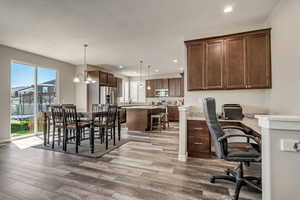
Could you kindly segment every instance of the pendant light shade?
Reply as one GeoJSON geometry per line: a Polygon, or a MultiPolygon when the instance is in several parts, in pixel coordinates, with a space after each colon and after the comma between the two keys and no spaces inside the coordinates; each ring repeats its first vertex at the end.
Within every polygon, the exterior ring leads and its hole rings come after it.
{"type": "Polygon", "coordinates": [[[139,81],[139,86],[140,88],[144,87],[144,84],[142,82],[142,68],[143,62],[144,61],[140,60],[140,65],[139,69],[140,73],[138,74],[140,74],[139,81]]]}
{"type": "MultiPolygon", "coordinates": [[[[148,81],[150,77],[150,71],[151,65],[148,65],[148,81]]],[[[151,90],[151,86],[149,84],[147,87],[147,90],[151,90]]]]}
{"type": "Polygon", "coordinates": [[[86,44],[84,44],[84,60],[83,65],[84,71],[80,73],[77,73],[73,79],[73,82],[76,83],[83,83],[87,84],[94,83],[97,81],[94,81],[90,76],[89,78],[87,64],[86,60],[87,50],[88,45],[86,44]]]}

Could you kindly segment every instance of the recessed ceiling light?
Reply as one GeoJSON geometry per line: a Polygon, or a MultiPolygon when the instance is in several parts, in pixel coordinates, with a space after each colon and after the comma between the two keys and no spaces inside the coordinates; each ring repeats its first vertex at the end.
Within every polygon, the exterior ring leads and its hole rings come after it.
{"type": "Polygon", "coordinates": [[[157,69],[155,69],[156,74],[158,72],[160,71],[157,69]]]}
{"type": "Polygon", "coordinates": [[[178,59],[174,59],[173,61],[174,63],[178,63],[178,59]]]}
{"type": "Polygon", "coordinates": [[[121,65],[120,64],[119,68],[122,69],[125,67],[121,65]]]}
{"type": "Polygon", "coordinates": [[[231,6],[226,6],[224,9],[224,13],[229,13],[233,11],[233,7],[231,6]]]}

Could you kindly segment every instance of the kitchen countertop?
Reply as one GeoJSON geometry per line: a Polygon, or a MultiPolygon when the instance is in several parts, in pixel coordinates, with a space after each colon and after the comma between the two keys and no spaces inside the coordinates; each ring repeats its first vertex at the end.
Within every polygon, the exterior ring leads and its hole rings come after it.
{"type": "Polygon", "coordinates": [[[150,106],[136,106],[124,107],[122,108],[131,109],[144,109],[148,110],[162,108],[166,108],[162,106],[154,106],[148,105],[150,106]]]}

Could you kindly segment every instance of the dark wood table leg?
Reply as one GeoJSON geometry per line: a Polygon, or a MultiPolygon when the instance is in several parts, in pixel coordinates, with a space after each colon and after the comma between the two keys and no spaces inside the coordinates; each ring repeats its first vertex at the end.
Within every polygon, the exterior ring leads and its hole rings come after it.
{"type": "Polygon", "coordinates": [[[92,120],[90,130],[90,149],[91,153],[94,153],[94,136],[95,138],[94,129],[94,120],[92,120]]]}
{"type": "Polygon", "coordinates": [[[121,128],[120,115],[120,111],[118,111],[118,139],[120,142],[121,138],[121,128]]]}
{"type": "Polygon", "coordinates": [[[43,130],[44,142],[44,146],[48,145],[47,144],[47,132],[48,128],[47,127],[47,121],[48,121],[47,117],[47,113],[45,111],[43,114],[43,130]]]}

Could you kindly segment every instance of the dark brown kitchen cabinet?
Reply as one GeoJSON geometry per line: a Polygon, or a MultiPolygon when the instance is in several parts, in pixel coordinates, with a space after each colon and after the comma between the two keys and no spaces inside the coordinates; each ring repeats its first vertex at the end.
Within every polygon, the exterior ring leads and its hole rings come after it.
{"type": "Polygon", "coordinates": [[[108,73],[107,78],[107,86],[112,87],[114,87],[115,83],[114,77],[113,74],[108,73]]]}
{"type": "Polygon", "coordinates": [[[88,71],[88,77],[92,78],[93,81],[97,81],[93,84],[97,84],[98,83],[99,85],[99,80],[100,76],[99,75],[99,71],[88,71]]]}
{"type": "Polygon", "coordinates": [[[108,73],[107,72],[103,72],[99,71],[99,84],[102,86],[107,86],[108,82],[108,73]]]}
{"type": "Polygon", "coordinates": [[[156,79],[151,81],[155,81],[154,82],[155,89],[168,89],[168,79],[156,79]]]}
{"type": "Polygon", "coordinates": [[[172,78],[170,79],[160,79],[146,80],[146,85],[145,89],[146,97],[156,97],[155,94],[155,90],[160,89],[167,89],[170,97],[183,97],[184,95],[184,86],[183,79],[181,78],[172,78]],[[148,86],[150,86],[150,90],[148,90],[148,86]]]}
{"type": "Polygon", "coordinates": [[[271,74],[271,61],[270,38],[271,29],[265,29],[263,30],[253,31],[222,36],[218,37],[187,41],[185,43],[187,47],[187,88],[189,91],[198,90],[229,89],[266,88],[271,88],[272,79],[271,74]]]}
{"type": "Polygon", "coordinates": [[[161,79],[161,89],[168,89],[169,88],[169,84],[168,79],[161,79]]]}
{"type": "Polygon", "coordinates": [[[204,89],[204,80],[205,54],[205,46],[204,42],[196,42],[187,46],[187,53],[188,58],[187,63],[188,61],[187,76],[187,86],[189,90],[199,90],[204,89]]]}
{"type": "Polygon", "coordinates": [[[247,78],[246,76],[247,82],[247,88],[267,88],[271,87],[271,62],[270,57],[271,59],[270,50],[270,35],[263,32],[255,34],[250,34],[246,36],[246,62],[247,78]]]}
{"type": "Polygon", "coordinates": [[[172,97],[182,97],[182,89],[181,91],[182,83],[181,78],[171,78],[173,79],[169,79],[169,96],[172,97]]]}
{"type": "Polygon", "coordinates": [[[179,120],[179,113],[178,106],[169,106],[167,107],[168,111],[168,120],[172,122],[178,122],[179,120]]]}
{"type": "Polygon", "coordinates": [[[188,120],[187,123],[187,147],[188,155],[192,157],[202,157],[203,155],[207,155],[211,153],[211,142],[210,133],[207,126],[206,121],[196,120],[188,120]]]}
{"type": "Polygon", "coordinates": [[[175,97],[176,95],[176,88],[175,79],[169,79],[169,88],[168,92],[170,97],[175,97]]]}
{"type": "Polygon", "coordinates": [[[116,77],[113,77],[112,87],[118,88],[117,87],[117,81],[118,81],[116,77]]]}
{"type": "Polygon", "coordinates": [[[222,89],[224,86],[223,81],[224,83],[223,74],[224,76],[223,65],[223,58],[224,60],[223,53],[223,40],[213,40],[211,41],[207,41],[206,45],[205,74],[205,83],[204,85],[205,89],[222,89]]]}
{"type": "Polygon", "coordinates": [[[234,37],[227,39],[225,39],[225,60],[226,88],[231,89],[241,89],[246,87],[246,80],[245,75],[246,77],[245,71],[246,73],[245,54],[246,51],[245,46],[245,38],[240,36],[236,37],[234,37]]]}
{"type": "Polygon", "coordinates": [[[146,80],[146,97],[155,97],[155,80],[146,80]]]}

